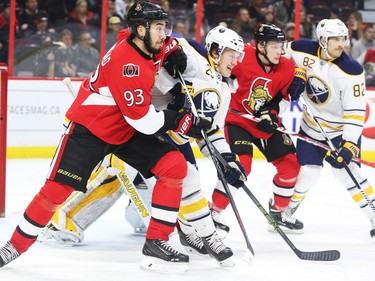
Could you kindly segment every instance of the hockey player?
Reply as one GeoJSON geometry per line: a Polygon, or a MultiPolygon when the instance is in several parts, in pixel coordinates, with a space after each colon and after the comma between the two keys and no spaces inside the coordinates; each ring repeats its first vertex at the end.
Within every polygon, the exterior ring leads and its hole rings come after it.
{"type": "Polygon", "coordinates": [[[152,216],[146,235],[146,240],[142,251],[147,265],[159,262],[165,262],[171,265],[186,267],[190,257],[177,251],[168,243],[169,235],[174,229],[181,200],[182,190],[182,183],[188,172],[187,163],[181,153],[167,142],[162,141],[154,136],[155,133],[162,133],[170,129],[194,136],[202,129],[211,129],[211,121],[205,118],[197,118],[184,111],[178,113],[171,110],[156,111],[151,104],[151,90],[164,56],[168,56],[171,72],[178,68],[182,73],[186,67],[186,60],[178,59],[185,56],[181,48],[171,43],[173,39],[166,37],[168,16],[160,6],[147,2],[137,2],[130,9],[127,15],[129,29],[120,34],[120,39],[103,58],[90,78],[83,81],[76,99],[66,113],[66,130],[62,137],[52,162],[47,179],[44,185],[25,210],[24,215],[9,241],[0,250],[0,268],[25,252],[34,243],[43,227],[49,222],[55,210],[75,190],[85,191],[88,179],[95,166],[108,154],[112,153],[122,160],[131,165],[146,176],[156,175],[158,179],[155,185],[152,198],[152,216]]]}
{"type": "MultiPolygon", "coordinates": [[[[302,68],[306,71],[307,77],[306,89],[304,93],[304,99],[310,109],[320,122],[328,136],[338,150],[337,157],[330,156],[326,157],[326,151],[311,144],[300,140],[297,141],[297,154],[301,167],[294,193],[287,210],[287,214],[293,214],[304,198],[308,190],[318,181],[325,157],[330,162],[334,176],[343,184],[359,207],[363,210],[369,219],[372,227],[370,233],[371,237],[375,237],[375,214],[352,180],[347,172],[343,167],[347,165],[354,176],[371,201],[374,202],[375,196],[372,187],[366,178],[361,175],[359,165],[352,162],[352,158],[360,153],[361,138],[365,117],[366,102],[365,91],[365,81],[363,69],[359,64],[344,52],[345,45],[349,44],[348,30],[344,23],[338,19],[324,19],[318,23],[316,32],[318,41],[306,40],[298,40],[291,43],[288,49],[288,56],[292,57],[298,67],[302,68]]],[[[310,115],[304,111],[302,116],[300,133],[314,139],[325,142],[325,138],[310,115]]],[[[297,100],[299,96],[297,92],[291,99],[297,100]]]]}
{"type": "MultiPolygon", "coordinates": [[[[245,53],[244,60],[233,69],[232,74],[239,86],[237,91],[233,93],[228,114],[226,118],[225,132],[232,151],[238,155],[247,175],[250,175],[253,152],[253,145],[256,145],[269,162],[273,164],[277,171],[273,178],[273,197],[270,201],[270,214],[286,232],[298,233],[304,228],[301,222],[289,216],[285,212],[291,198],[296,181],[300,166],[297,160],[293,143],[288,135],[274,130],[278,126],[282,126],[279,117],[280,107],[289,101],[288,93],[301,90],[304,86],[303,79],[294,76],[295,69],[293,61],[282,57],[286,46],[285,36],[282,30],[274,25],[261,24],[255,33],[256,49],[249,44],[245,45],[245,53]],[[241,114],[250,114],[262,119],[259,123],[244,118],[241,114]]],[[[213,215],[223,230],[229,231],[229,227],[223,222],[220,213],[229,205],[229,200],[221,183],[218,182],[212,196],[212,203],[213,215]]],[[[239,186],[230,186],[233,195],[239,186]]]]}
{"type": "MultiPolygon", "coordinates": [[[[194,41],[181,38],[176,39],[187,55],[187,68],[183,75],[187,82],[192,93],[194,101],[199,113],[214,118],[213,128],[222,128],[228,108],[231,95],[230,85],[227,84],[225,77],[229,77],[232,69],[242,58],[244,45],[241,37],[235,32],[227,28],[219,26],[212,29],[206,37],[206,51],[201,45],[194,41]]],[[[181,242],[189,252],[197,252],[201,254],[209,254],[219,261],[221,266],[233,265],[233,261],[228,260],[233,254],[230,248],[226,247],[218,237],[211,217],[207,202],[200,187],[195,182],[199,177],[198,171],[189,171],[188,177],[184,181],[184,188],[179,215],[179,225],[178,229],[181,242]],[[195,186],[191,188],[185,189],[185,185],[195,186]]],[[[75,197],[60,207],[53,217],[52,224],[46,231],[46,236],[51,237],[65,244],[70,244],[81,241],[83,237],[83,230],[108,209],[123,192],[117,180],[112,181],[110,176],[103,184],[91,192],[87,196],[79,195],[79,200],[75,197]],[[94,205],[101,205],[96,209],[94,205]],[[95,212],[89,211],[94,208],[95,212]]],[[[152,104],[159,110],[163,110],[167,106],[176,110],[180,110],[184,103],[185,95],[181,88],[181,82],[169,76],[163,68],[153,90],[152,104]]],[[[235,168],[225,174],[229,182],[246,179],[241,170],[242,168],[226,142],[222,130],[215,129],[209,132],[209,137],[216,147],[235,168]]],[[[170,141],[176,144],[191,164],[196,164],[189,142],[189,137],[169,130],[170,141]]],[[[144,220],[140,219],[139,213],[128,208],[126,216],[137,231],[144,229],[144,220]]],[[[148,204],[147,196],[153,191],[148,180],[144,180],[148,189],[137,189],[143,203],[148,204]]],[[[202,153],[209,153],[203,149],[202,153]]],[[[127,166],[124,173],[128,173],[127,166]]]]}

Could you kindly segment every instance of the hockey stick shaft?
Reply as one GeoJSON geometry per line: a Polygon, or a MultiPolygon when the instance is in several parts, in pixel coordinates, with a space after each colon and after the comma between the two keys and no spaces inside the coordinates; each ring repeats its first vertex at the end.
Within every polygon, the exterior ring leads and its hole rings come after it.
{"type": "MultiPolygon", "coordinates": [[[[325,131],[319,121],[318,118],[312,111],[308,106],[306,102],[302,96],[299,99],[302,105],[306,112],[314,121],[318,127],[322,135],[325,139],[331,149],[332,153],[336,156],[338,155],[338,151],[334,144],[325,131]]],[[[366,202],[375,213],[375,207],[371,200],[368,197],[366,193],[362,188],[360,184],[355,177],[349,167],[348,164],[344,163],[344,168],[355,185],[359,190],[361,194],[364,198],[366,202]]]]}
{"type": "MultiPolygon", "coordinates": [[[[282,127],[278,127],[276,130],[280,132],[285,133],[291,136],[293,136],[304,141],[324,149],[328,151],[332,151],[331,147],[328,145],[311,138],[288,130],[282,127]]],[[[375,168],[375,162],[372,162],[361,159],[357,157],[353,157],[353,161],[375,168]]],[[[247,119],[251,120],[255,122],[259,122],[262,120],[261,119],[252,115],[248,114],[241,114],[241,116],[247,119]]]]}
{"type": "MultiPolygon", "coordinates": [[[[204,140],[207,145],[208,150],[218,173],[219,179],[223,185],[224,189],[228,196],[230,202],[238,223],[240,227],[246,243],[248,249],[254,257],[255,253],[252,247],[245,228],[240,215],[239,212],[224,176],[223,172],[212,150],[214,147],[208,138],[206,133],[202,129],[202,136],[204,140]]],[[[179,79],[181,83],[184,88],[186,96],[185,99],[186,100],[184,106],[185,110],[190,110],[194,116],[198,116],[198,114],[193,101],[190,95],[185,82],[180,72],[177,71],[179,79]]]]}
{"type": "Polygon", "coordinates": [[[71,94],[73,98],[76,98],[76,93],[71,82],[71,79],[68,77],[66,77],[62,82],[68,89],[71,94]]]}
{"type": "MultiPolygon", "coordinates": [[[[301,251],[298,249],[296,247],[278,225],[277,223],[272,217],[264,208],[250,190],[244,183],[242,186],[243,189],[250,198],[261,212],[267,219],[268,221],[283,239],[298,257],[303,260],[320,261],[332,261],[336,260],[340,258],[340,252],[336,250],[319,251],[309,252],[301,251]]],[[[216,157],[224,167],[229,168],[231,167],[229,165],[217,150],[213,146],[213,152],[216,157]]]]}

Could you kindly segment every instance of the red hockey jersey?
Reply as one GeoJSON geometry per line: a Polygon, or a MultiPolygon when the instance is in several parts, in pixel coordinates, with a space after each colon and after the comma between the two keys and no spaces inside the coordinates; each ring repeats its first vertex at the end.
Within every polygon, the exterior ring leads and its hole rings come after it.
{"type": "Polygon", "coordinates": [[[156,132],[164,123],[164,114],[161,112],[157,112],[151,104],[151,90],[157,77],[158,70],[161,68],[164,55],[166,51],[166,44],[164,44],[161,53],[151,58],[141,51],[130,39],[129,32],[124,30],[119,37],[117,42],[107,53],[102,59],[97,68],[90,78],[85,80],[82,84],[76,99],[66,113],[66,117],[70,120],[86,127],[95,135],[99,138],[111,144],[118,144],[126,142],[134,134],[136,130],[146,134],[151,134],[156,132]]]}
{"type": "Polygon", "coordinates": [[[232,124],[242,127],[252,134],[255,138],[268,139],[271,135],[257,129],[257,123],[240,116],[240,114],[253,114],[263,108],[270,107],[275,110],[275,98],[279,99],[280,94],[283,99],[290,100],[287,91],[294,77],[294,64],[292,60],[282,57],[279,64],[272,66],[272,71],[267,71],[266,67],[258,60],[255,48],[248,44],[246,44],[244,49],[245,55],[243,60],[233,69],[232,73],[236,78],[239,85],[235,93],[232,93],[230,109],[226,118],[226,122],[232,124]]]}

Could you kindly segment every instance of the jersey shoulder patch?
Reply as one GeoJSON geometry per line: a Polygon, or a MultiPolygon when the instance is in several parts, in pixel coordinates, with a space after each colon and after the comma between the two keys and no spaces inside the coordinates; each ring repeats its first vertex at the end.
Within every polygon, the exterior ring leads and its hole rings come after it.
{"type": "Polygon", "coordinates": [[[350,56],[343,52],[340,58],[337,59],[332,62],[337,65],[342,71],[350,75],[360,75],[363,71],[363,67],[354,59],[350,56]]]}
{"type": "Polygon", "coordinates": [[[189,38],[187,38],[186,41],[201,55],[206,58],[207,58],[207,52],[205,48],[199,43],[193,39],[189,38]]]}
{"type": "Polygon", "coordinates": [[[314,56],[318,56],[319,43],[316,41],[311,40],[307,39],[300,39],[302,40],[297,40],[292,42],[291,44],[291,48],[293,51],[306,53],[314,56]]]}

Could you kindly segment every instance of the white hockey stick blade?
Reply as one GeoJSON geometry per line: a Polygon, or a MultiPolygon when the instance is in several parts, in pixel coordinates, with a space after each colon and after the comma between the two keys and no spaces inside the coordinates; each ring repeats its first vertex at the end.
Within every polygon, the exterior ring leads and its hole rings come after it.
{"type": "Polygon", "coordinates": [[[254,258],[253,254],[247,249],[245,252],[245,254],[242,258],[242,260],[251,265],[253,264],[254,258]]]}

